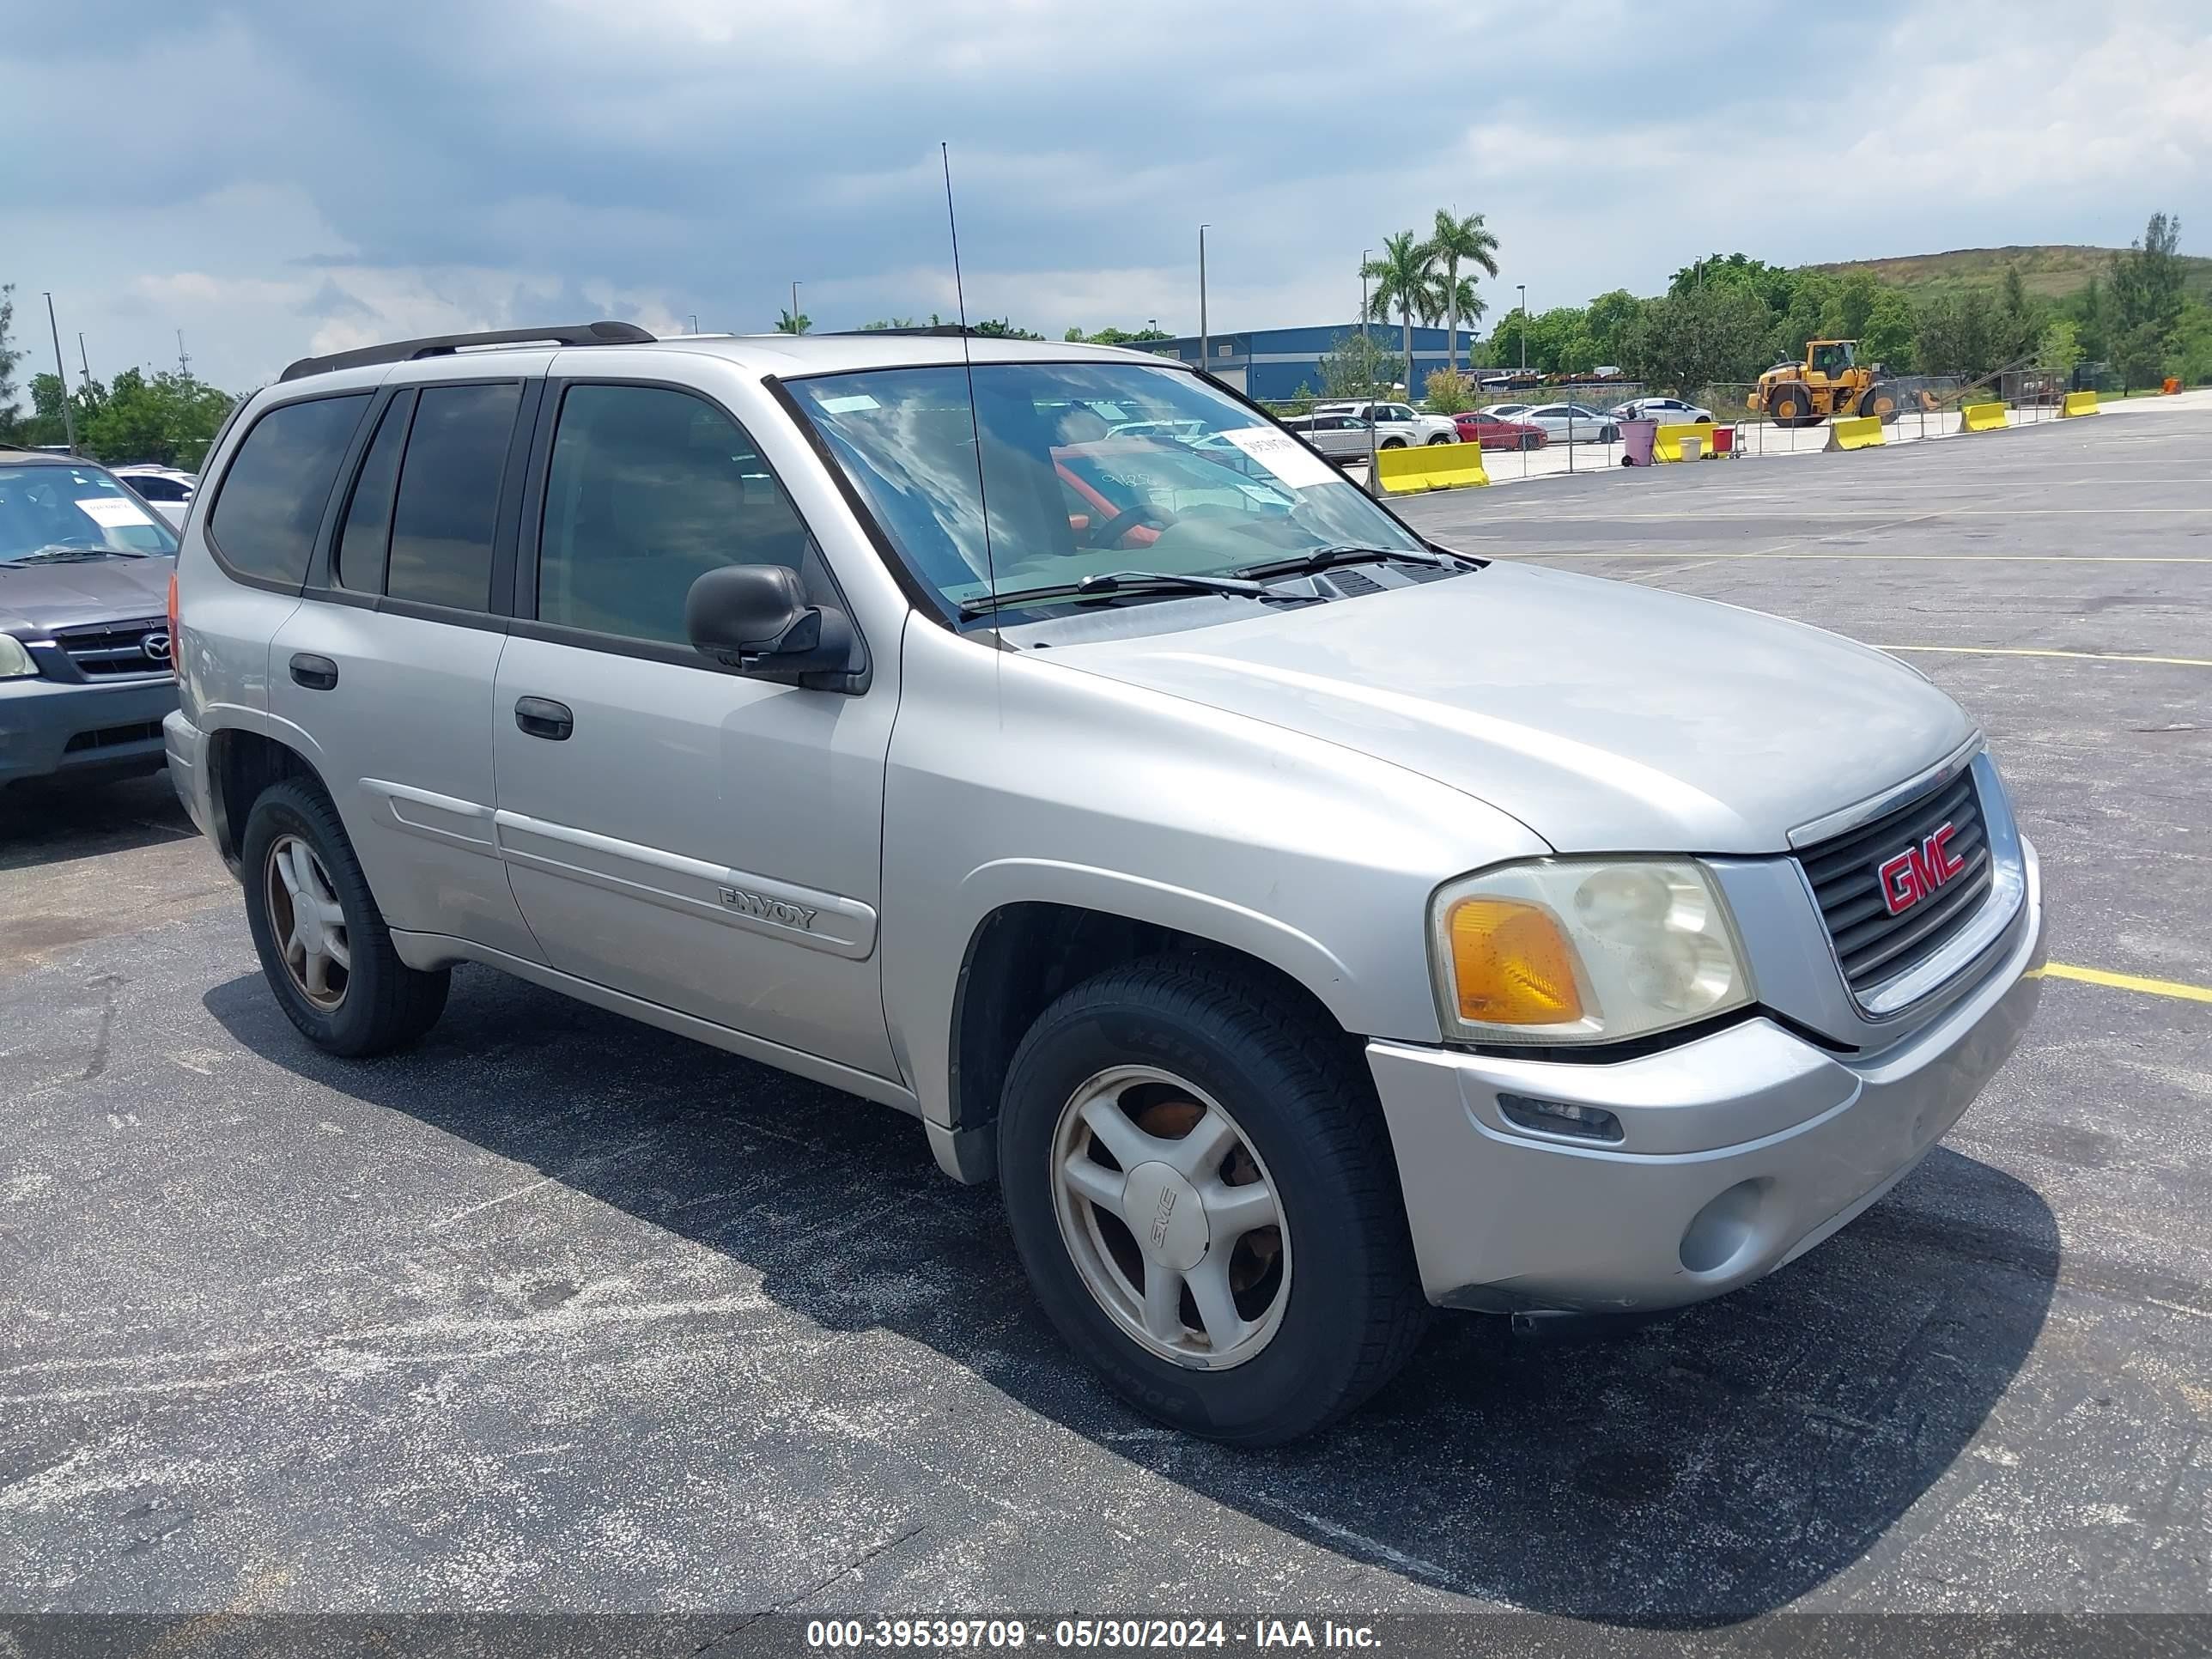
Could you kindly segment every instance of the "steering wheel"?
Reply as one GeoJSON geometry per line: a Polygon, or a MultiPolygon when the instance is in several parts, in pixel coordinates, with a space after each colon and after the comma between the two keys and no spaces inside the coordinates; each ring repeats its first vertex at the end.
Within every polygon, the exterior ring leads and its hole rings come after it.
{"type": "Polygon", "coordinates": [[[1173,520],[1172,515],[1151,503],[1139,503],[1120,512],[1089,530],[1086,536],[1088,544],[1097,548],[1115,545],[1133,529],[1143,524],[1165,529],[1173,520]]]}

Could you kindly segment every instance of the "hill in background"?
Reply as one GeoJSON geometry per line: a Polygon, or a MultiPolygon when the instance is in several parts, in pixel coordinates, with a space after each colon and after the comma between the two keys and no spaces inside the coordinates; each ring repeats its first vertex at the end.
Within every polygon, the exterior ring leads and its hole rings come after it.
{"type": "MultiPolygon", "coordinates": [[[[1865,269],[1879,280],[1923,299],[1980,288],[1994,290],[2002,284],[2008,267],[2018,268],[2025,289],[2030,295],[2055,299],[2081,290],[2094,276],[2101,283],[2108,281],[2113,249],[2071,245],[2043,245],[1957,250],[1938,253],[1818,264],[1810,269],[1841,276],[1865,269]]],[[[2212,258],[2183,255],[2185,292],[2201,300],[2212,301],[2212,258]]]]}

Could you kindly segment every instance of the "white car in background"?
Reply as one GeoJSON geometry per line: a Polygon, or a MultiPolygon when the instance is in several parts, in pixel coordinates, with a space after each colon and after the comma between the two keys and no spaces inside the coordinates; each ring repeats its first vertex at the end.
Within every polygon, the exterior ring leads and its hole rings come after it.
{"type": "Polygon", "coordinates": [[[1612,416],[1616,420],[1647,419],[1666,423],[1714,423],[1712,410],[1679,398],[1662,396],[1635,399],[1615,409],[1612,416]]]}
{"type": "Polygon", "coordinates": [[[1362,403],[1347,401],[1316,404],[1315,415],[1343,415],[1375,422],[1379,437],[1400,437],[1409,444],[1439,444],[1460,441],[1456,423],[1450,416],[1422,414],[1404,403],[1362,403]]]}
{"type": "Polygon", "coordinates": [[[188,471],[154,463],[117,466],[109,471],[158,514],[173,528],[181,528],[186,506],[197,490],[198,476],[188,471]]]}
{"type": "Polygon", "coordinates": [[[1509,417],[1519,422],[1540,427],[1553,442],[1611,442],[1619,440],[1618,424],[1614,416],[1582,404],[1564,402],[1534,406],[1509,417]]]}

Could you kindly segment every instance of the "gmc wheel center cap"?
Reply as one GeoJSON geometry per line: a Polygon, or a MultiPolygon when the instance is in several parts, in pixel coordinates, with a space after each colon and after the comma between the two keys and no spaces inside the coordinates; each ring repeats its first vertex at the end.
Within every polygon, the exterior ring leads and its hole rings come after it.
{"type": "Polygon", "coordinates": [[[1204,1258],[1210,1243],[1210,1230],[1194,1187],[1165,1163],[1148,1162],[1127,1172],[1122,1206],[1122,1218],[1146,1256],[1162,1267],[1187,1273],[1204,1258]]]}

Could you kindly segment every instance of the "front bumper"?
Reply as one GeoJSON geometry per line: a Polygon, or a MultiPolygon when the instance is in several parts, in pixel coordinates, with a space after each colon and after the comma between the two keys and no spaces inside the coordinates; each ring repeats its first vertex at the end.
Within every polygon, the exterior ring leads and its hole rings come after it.
{"type": "Polygon", "coordinates": [[[173,678],[162,677],[80,684],[40,678],[13,679],[0,684],[0,787],[27,779],[156,769],[165,753],[160,723],[178,706],[178,689],[173,678]]]}
{"type": "Polygon", "coordinates": [[[1951,1127],[2020,1042],[2040,995],[2045,923],[2036,855],[2022,842],[2027,882],[2021,916],[1968,991],[1929,1024],[1874,1057],[1838,1057],[1759,1017],[1654,1055],[1607,1065],[1513,1060],[1378,1041],[1366,1051],[1392,1139],[1424,1289],[1432,1303],[1485,1310],[1643,1310],[1682,1305],[1738,1288],[1812,1249],[1878,1200],[1951,1127]],[[1616,1146],[1528,1133],[1501,1113],[1500,1092],[1599,1107],[1616,1114],[1626,1133],[1616,1146]]]}

